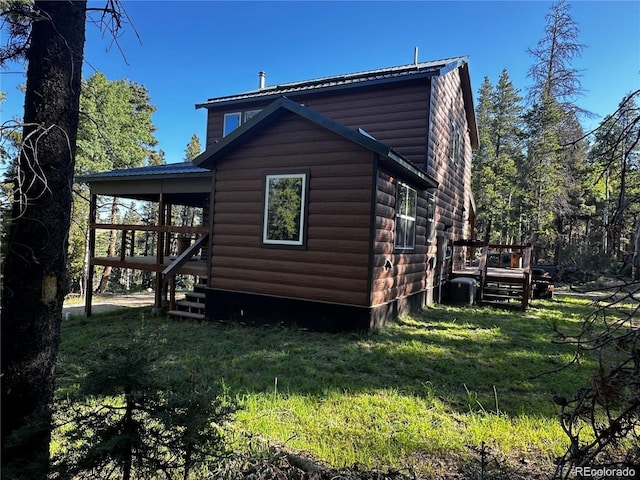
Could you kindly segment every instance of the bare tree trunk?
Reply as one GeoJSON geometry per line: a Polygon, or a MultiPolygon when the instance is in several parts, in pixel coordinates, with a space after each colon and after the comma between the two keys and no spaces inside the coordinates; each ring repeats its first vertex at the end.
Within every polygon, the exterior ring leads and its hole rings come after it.
{"type": "Polygon", "coordinates": [[[640,281],[640,214],[638,214],[636,220],[635,232],[634,237],[634,247],[632,261],[632,273],[631,275],[632,281],[640,281]]]}
{"type": "Polygon", "coordinates": [[[49,453],[51,414],[50,406],[53,397],[55,365],[60,337],[60,321],[66,284],[65,272],[72,199],[72,190],[85,29],[86,0],[60,2],[36,1],[34,7],[41,17],[33,23],[28,63],[23,140],[14,181],[14,201],[8,239],[8,250],[3,271],[1,339],[2,349],[2,478],[18,476],[12,468],[21,469],[22,478],[46,479],[49,466],[49,453]],[[21,430],[27,435],[16,441],[21,430]],[[22,430],[29,427],[36,429],[26,432],[22,430]]]}

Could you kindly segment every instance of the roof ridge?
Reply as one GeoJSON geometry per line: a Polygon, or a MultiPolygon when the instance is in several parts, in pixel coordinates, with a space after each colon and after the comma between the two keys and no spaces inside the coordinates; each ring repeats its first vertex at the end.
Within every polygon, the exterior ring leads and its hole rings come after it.
{"type": "Polygon", "coordinates": [[[279,92],[283,90],[312,88],[335,82],[335,86],[355,82],[359,79],[363,80],[381,76],[405,73],[414,70],[418,73],[436,68],[436,67],[443,68],[458,63],[468,63],[468,56],[456,56],[446,58],[402,65],[393,66],[348,73],[315,78],[311,79],[288,82],[234,94],[210,98],[206,101],[195,106],[198,108],[230,99],[258,97],[271,95],[279,92]]]}

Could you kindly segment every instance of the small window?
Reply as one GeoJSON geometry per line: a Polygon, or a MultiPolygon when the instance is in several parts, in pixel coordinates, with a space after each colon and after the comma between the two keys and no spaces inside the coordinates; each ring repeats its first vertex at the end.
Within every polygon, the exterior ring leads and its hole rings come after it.
{"type": "Polygon", "coordinates": [[[456,125],[453,121],[451,121],[450,136],[450,140],[449,157],[453,165],[455,165],[459,162],[460,158],[461,150],[461,144],[462,140],[459,128],[456,125]]]}
{"type": "Polygon", "coordinates": [[[304,242],[305,214],[306,202],[307,175],[296,173],[294,174],[282,174],[266,175],[265,184],[263,231],[263,244],[279,245],[302,246],[304,242]]]}
{"type": "Polygon", "coordinates": [[[396,237],[395,245],[397,249],[413,249],[415,245],[416,217],[417,203],[417,194],[416,190],[403,183],[399,183],[396,214],[396,237]]]}
{"type": "Polygon", "coordinates": [[[262,110],[252,110],[250,111],[245,111],[243,117],[243,124],[245,123],[258,114],[262,110]]]}
{"type": "Polygon", "coordinates": [[[228,135],[242,125],[258,114],[262,110],[248,110],[250,111],[228,113],[224,114],[223,137],[228,135]]]}
{"type": "Polygon", "coordinates": [[[426,237],[428,242],[432,242],[435,237],[436,230],[435,225],[435,198],[433,194],[427,194],[427,213],[426,211],[427,230],[426,237]]]}
{"type": "Polygon", "coordinates": [[[223,136],[226,136],[236,129],[241,125],[241,112],[235,112],[233,113],[228,113],[224,115],[223,136]]]}

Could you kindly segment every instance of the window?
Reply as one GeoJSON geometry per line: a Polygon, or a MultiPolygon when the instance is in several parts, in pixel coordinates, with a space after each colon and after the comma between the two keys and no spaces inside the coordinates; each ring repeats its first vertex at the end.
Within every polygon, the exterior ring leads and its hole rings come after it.
{"type": "Polygon", "coordinates": [[[274,245],[302,246],[304,242],[305,219],[307,180],[307,173],[294,173],[292,174],[281,174],[265,175],[265,182],[263,232],[263,243],[274,245]]]}
{"type": "Polygon", "coordinates": [[[461,144],[462,138],[459,129],[453,121],[451,121],[450,136],[450,140],[449,157],[453,165],[456,165],[460,159],[461,148],[461,144]]]}
{"type": "Polygon", "coordinates": [[[396,236],[395,247],[398,249],[413,249],[415,245],[416,218],[417,194],[416,190],[403,183],[399,183],[398,188],[398,192],[396,214],[396,236]]]}
{"type": "Polygon", "coordinates": [[[223,131],[223,136],[226,136],[258,114],[262,110],[251,110],[249,111],[228,113],[224,114],[223,131]]]}
{"type": "Polygon", "coordinates": [[[224,115],[223,136],[227,136],[231,132],[239,127],[241,123],[241,112],[236,112],[234,113],[228,113],[224,115]]]}
{"type": "Polygon", "coordinates": [[[435,224],[435,199],[434,195],[429,193],[427,196],[427,213],[426,211],[427,230],[426,237],[428,242],[432,242],[435,236],[436,231],[435,224]]]}
{"type": "Polygon", "coordinates": [[[258,114],[261,110],[253,110],[249,111],[245,111],[243,115],[243,124],[258,114]]]}

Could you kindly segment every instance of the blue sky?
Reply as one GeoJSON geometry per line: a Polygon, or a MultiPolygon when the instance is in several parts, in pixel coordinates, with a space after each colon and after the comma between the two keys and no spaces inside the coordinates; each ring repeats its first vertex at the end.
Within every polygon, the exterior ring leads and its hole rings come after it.
{"type": "MultiPolygon", "coordinates": [[[[190,137],[195,133],[205,145],[206,112],[194,106],[208,98],[257,89],[259,71],[265,71],[267,85],[412,63],[416,46],[421,61],[464,55],[469,55],[472,84],[475,95],[486,75],[495,85],[503,68],[507,70],[514,85],[524,93],[531,82],[525,76],[533,60],[527,52],[544,35],[545,17],[553,3],[549,1],[374,1],[294,1],[278,2],[156,1],[124,0],[124,6],[141,40],[127,24],[119,39],[120,50],[92,24],[87,24],[84,77],[101,70],[111,80],[126,78],[146,87],[157,110],[153,117],[160,148],[165,151],[167,163],[181,161],[190,137]]],[[[581,70],[585,94],[577,103],[601,117],[614,111],[624,95],[640,87],[640,1],[571,1],[571,13],[580,30],[580,42],[586,45],[582,55],[572,65],[581,70]]],[[[1,89],[7,93],[7,100],[2,107],[2,122],[22,114],[23,99],[15,86],[25,81],[19,66],[12,65],[3,71],[1,89]]],[[[583,122],[588,128],[597,125],[597,119],[583,122]]]]}

